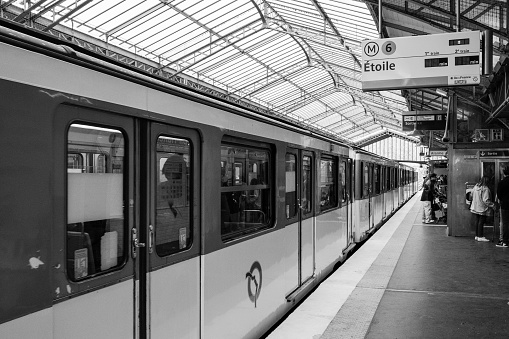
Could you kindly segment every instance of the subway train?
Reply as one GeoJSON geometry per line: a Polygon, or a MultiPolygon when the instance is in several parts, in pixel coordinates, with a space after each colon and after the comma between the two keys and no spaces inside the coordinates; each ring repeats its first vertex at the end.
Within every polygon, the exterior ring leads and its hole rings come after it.
{"type": "Polygon", "coordinates": [[[0,287],[0,338],[256,338],[262,336],[289,311],[417,191],[417,174],[412,168],[341,143],[289,123],[257,114],[232,103],[212,98],[149,75],[60,44],[0,27],[0,159],[0,287]]]}

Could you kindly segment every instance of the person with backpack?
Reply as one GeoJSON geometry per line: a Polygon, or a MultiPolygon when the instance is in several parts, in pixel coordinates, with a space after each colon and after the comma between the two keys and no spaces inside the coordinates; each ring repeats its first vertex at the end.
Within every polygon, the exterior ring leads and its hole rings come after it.
{"type": "Polygon", "coordinates": [[[472,190],[472,201],[470,207],[471,212],[474,216],[474,220],[476,228],[476,233],[475,240],[482,242],[488,242],[489,240],[484,237],[484,226],[488,212],[489,208],[493,208],[494,204],[491,200],[491,194],[490,190],[488,186],[490,180],[488,176],[483,176],[480,180],[474,187],[472,190]]]}

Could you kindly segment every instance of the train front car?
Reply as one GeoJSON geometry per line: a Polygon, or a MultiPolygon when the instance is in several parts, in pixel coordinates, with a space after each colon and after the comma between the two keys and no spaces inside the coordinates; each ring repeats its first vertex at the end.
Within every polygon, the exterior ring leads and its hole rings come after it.
{"type": "Polygon", "coordinates": [[[23,39],[22,34],[5,34],[0,43],[0,89],[8,95],[0,101],[1,153],[2,161],[0,182],[4,196],[0,218],[2,236],[0,242],[4,255],[0,257],[0,337],[81,338],[99,337],[124,338],[152,337],[205,338],[254,338],[262,335],[325,277],[353,246],[353,164],[347,148],[294,126],[262,117],[139,74],[47,42],[23,39]]]}

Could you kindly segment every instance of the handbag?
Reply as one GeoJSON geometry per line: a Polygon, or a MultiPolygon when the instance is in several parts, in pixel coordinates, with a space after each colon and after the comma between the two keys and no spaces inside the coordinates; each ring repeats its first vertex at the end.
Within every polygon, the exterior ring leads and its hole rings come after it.
{"type": "Polygon", "coordinates": [[[432,205],[432,211],[436,211],[440,210],[440,207],[437,203],[433,202],[432,205]]]}

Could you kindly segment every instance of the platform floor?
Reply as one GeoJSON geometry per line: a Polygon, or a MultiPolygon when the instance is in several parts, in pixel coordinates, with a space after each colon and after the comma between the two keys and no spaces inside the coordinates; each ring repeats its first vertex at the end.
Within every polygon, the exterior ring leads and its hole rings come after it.
{"type": "Polygon", "coordinates": [[[266,337],[271,339],[392,338],[509,338],[509,248],[497,248],[494,242],[477,242],[471,237],[451,237],[446,235],[446,225],[434,224],[422,224],[421,219],[421,204],[418,193],[406,204],[378,231],[277,327],[266,337]]]}

